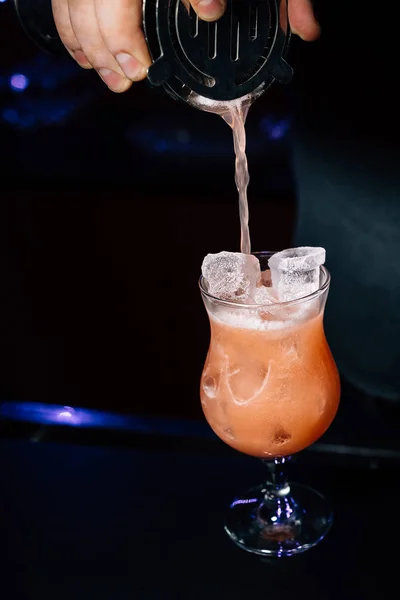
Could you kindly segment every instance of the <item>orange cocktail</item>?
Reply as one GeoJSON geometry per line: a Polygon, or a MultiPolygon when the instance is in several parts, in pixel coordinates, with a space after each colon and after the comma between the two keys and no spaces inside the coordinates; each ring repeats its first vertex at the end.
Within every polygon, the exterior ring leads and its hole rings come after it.
{"type": "Polygon", "coordinates": [[[223,441],[241,452],[261,458],[289,455],[301,451],[320,437],[330,425],[338,408],[340,389],[338,373],[324,334],[322,314],[306,316],[297,323],[287,317],[288,323],[282,321],[279,327],[264,330],[232,325],[215,316],[209,311],[211,330],[211,342],[201,381],[201,400],[205,416],[213,430],[223,441]]]}

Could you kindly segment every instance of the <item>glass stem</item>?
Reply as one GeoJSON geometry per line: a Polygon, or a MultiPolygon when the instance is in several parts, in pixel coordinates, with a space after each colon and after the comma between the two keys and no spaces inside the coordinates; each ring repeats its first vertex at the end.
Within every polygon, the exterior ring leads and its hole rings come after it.
{"type": "Polygon", "coordinates": [[[264,528],[270,529],[276,533],[283,539],[282,536],[292,536],[294,531],[296,531],[300,525],[301,521],[297,504],[291,496],[291,492],[286,473],[286,466],[291,457],[281,457],[269,460],[262,460],[268,470],[268,478],[264,488],[264,498],[258,509],[258,518],[264,528]]]}
{"type": "Polygon", "coordinates": [[[286,465],[290,458],[291,457],[279,457],[271,460],[263,460],[263,462],[266,466],[268,470],[268,478],[266,484],[266,499],[273,499],[285,497],[290,494],[290,486],[288,482],[286,470],[286,465]]]}

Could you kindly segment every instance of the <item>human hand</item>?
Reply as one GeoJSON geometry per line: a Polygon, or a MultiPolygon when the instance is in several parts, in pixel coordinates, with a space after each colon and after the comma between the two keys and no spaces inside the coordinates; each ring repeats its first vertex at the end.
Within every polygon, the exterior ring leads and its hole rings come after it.
{"type": "Polygon", "coordinates": [[[314,14],[311,0],[288,0],[288,13],[289,21],[292,33],[296,34],[305,41],[314,41],[320,36],[320,27],[316,19],[314,14]]]}
{"type": "MultiPolygon", "coordinates": [[[[78,0],[52,0],[53,14],[57,29],[63,43],[67,50],[80,66],[86,69],[95,69],[109,89],[115,92],[125,92],[135,82],[145,79],[151,60],[142,29],[142,0],[78,0]]],[[[288,0],[289,19],[293,32],[298,34],[303,40],[313,40],[319,36],[319,28],[312,11],[311,0],[288,0]]],[[[221,17],[225,10],[226,0],[181,0],[188,9],[190,4],[200,17],[206,21],[214,21],[221,17]]]]}

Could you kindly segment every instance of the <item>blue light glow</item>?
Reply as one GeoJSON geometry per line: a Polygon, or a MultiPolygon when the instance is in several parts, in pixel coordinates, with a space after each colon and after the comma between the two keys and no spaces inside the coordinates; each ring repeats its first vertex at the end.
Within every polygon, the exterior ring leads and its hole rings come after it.
{"type": "Polygon", "coordinates": [[[58,416],[58,420],[61,422],[65,421],[66,423],[70,423],[72,424],[74,420],[75,412],[73,408],[71,407],[64,407],[64,409],[59,412],[58,416]]]}
{"type": "Polygon", "coordinates": [[[86,89],[80,92],[73,92],[69,89],[62,90],[62,86],[81,75],[82,71],[73,61],[67,60],[63,61],[41,52],[37,52],[33,57],[14,66],[11,71],[0,73],[0,95],[4,90],[6,93],[6,104],[0,108],[0,120],[17,130],[24,131],[35,128],[54,126],[64,122],[78,109],[86,105],[96,97],[96,90],[86,89]],[[10,89],[13,93],[11,96],[7,94],[10,89]]]}
{"type": "Polygon", "coordinates": [[[8,401],[0,403],[0,419],[8,419],[25,422],[36,423],[40,425],[82,427],[90,429],[105,428],[111,430],[120,430],[144,434],[170,435],[204,439],[216,439],[215,435],[206,423],[182,419],[173,419],[119,414],[77,407],[30,402],[22,402],[8,401]]]}
{"type": "Polygon", "coordinates": [[[168,147],[167,143],[164,139],[160,139],[155,141],[154,146],[155,151],[161,153],[166,151],[168,147]]]}
{"type": "Polygon", "coordinates": [[[10,86],[13,90],[18,91],[23,91],[29,86],[29,82],[28,78],[24,75],[19,73],[11,76],[10,81],[10,86]]]}
{"type": "Polygon", "coordinates": [[[17,111],[13,109],[9,108],[3,110],[2,115],[2,119],[6,122],[12,125],[16,125],[19,121],[19,117],[17,111]]]}
{"type": "Polygon", "coordinates": [[[269,117],[266,117],[261,120],[260,125],[260,130],[267,135],[270,140],[276,141],[284,138],[288,131],[290,126],[290,123],[288,119],[277,119],[269,117]]]}
{"type": "Polygon", "coordinates": [[[258,500],[258,498],[251,498],[249,499],[240,499],[236,500],[231,503],[230,508],[232,508],[238,505],[251,504],[256,503],[258,500]]]}

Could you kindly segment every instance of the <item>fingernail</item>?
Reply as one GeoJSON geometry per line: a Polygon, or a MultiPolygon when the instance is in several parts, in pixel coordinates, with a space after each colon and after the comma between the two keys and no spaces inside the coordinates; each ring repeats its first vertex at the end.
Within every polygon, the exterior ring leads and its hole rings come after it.
{"type": "Polygon", "coordinates": [[[86,68],[87,69],[92,68],[91,64],[88,60],[86,56],[83,51],[79,50],[78,50],[74,52],[74,57],[75,59],[82,68],[86,68]]]}
{"type": "Polygon", "coordinates": [[[104,68],[102,68],[97,71],[101,78],[111,90],[116,92],[123,91],[128,87],[126,78],[122,76],[114,71],[104,68]]]}
{"type": "Polygon", "coordinates": [[[222,3],[218,0],[200,0],[196,7],[200,17],[204,19],[214,19],[220,17],[222,13],[223,8],[222,3]]]}
{"type": "Polygon", "coordinates": [[[131,55],[127,53],[120,53],[116,55],[116,59],[124,73],[130,80],[135,81],[142,79],[146,76],[146,69],[136,58],[131,55]]]}

